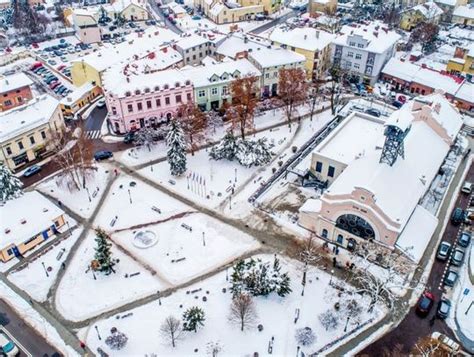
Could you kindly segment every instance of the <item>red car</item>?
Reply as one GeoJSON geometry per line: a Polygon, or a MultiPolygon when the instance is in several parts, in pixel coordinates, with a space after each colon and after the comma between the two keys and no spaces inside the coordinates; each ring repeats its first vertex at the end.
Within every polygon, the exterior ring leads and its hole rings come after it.
{"type": "Polygon", "coordinates": [[[30,68],[30,70],[34,70],[38,68],[43,66],[44,65],[40,62],[37,62],[33,64],[30,68]]]}
{"type": "Polygon", "coordinates": [[[57,67],[58,72],[59,71],[61,71],[67,66],[63,64],[57,67]]]}
{"type": "Polygon", "coordinates": [[[416,312],[419,316],[424,317],[426,317],[429,313],[431,309],[434,304],[435,299],[434,295],[430,292],[429,291],[425,291],[420,298],[417,304],[416,308],[416,312]]]}
{"type": "Polygon", "coordinates": [[[50,89],[54,89],[61,84],[59,81],[56,81],[51,84],[50,85],[50,89]]]}

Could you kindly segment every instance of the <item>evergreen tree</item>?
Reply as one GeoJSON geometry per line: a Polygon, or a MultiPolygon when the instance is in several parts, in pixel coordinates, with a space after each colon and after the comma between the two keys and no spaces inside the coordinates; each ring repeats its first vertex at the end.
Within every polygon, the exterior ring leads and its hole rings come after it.
{"type": "Polygon", "coordinates": [[[238,142],[231,129],[225,135],[221,141],[211,149],[210,154],[210,158],[216,160],[225,159],[231,161],[234,159],[238,151],[238,142]]]}
{"type": "Polygon", "coordinates": [[[0,202],[5,202],[12,199],[19,197],[22,193],[22,182],[15,176],[11,172],[4,164],[0,163],[0,202]]]}
{"type": "Polygon", "coordinates": [[[105,342],[107,346],[109,346],[110,349],[115,350],[120,350],[126,346],[128,339],[128,337],[123,333],[119,331],[115,328],[113,328],[111,332],[111,335],[106,338],[105,342]]]}
{"type": "Polygon", "coordinates": [[[186,331],[193,331],[197,332],[198,327],[203,326],[204,326],[205,316],[204,310],[196,306],[195,306],[186,310],[183,315],[183,329],[186,331]]]}
{"type": "Polygon", "coordinates": [[[97,246],[95,249],[95,259],[98,263],[97,270],[106,274],[106,275],[110,275],[111,272],[115,273],[114,266],[118,261],[112,258],[111,247],[112,245],[109,241],[110,237],[105,231],[100,228],[96,228],[96,240],[97,246]]]}
{"type": "Polygon", "coordinates": [[[183,174],[186,170],[186,146],[184,134],[182,128],[177,120],[172,120],[169,129],[166,140],[167,140],[168,151],[167,152],[167,157],[170,168],[171,174],[175,176],[179,176],[183,174]]]}

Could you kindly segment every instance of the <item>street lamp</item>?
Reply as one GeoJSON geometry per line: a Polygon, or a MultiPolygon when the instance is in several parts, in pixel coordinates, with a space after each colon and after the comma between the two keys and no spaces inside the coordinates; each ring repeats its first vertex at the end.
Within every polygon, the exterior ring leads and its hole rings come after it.
{"type": "Polygon", "coordinates": [[[309,263],[305,262],[304,271],[303,270],[302,285],[302,291],[301,296],[304,296],[304,291],[306,283],[307,266],[308,264],[309,263]]]}
{"type": "Polygon", "coordinates": [[[334,272],[334,268],[333,270],[332,268],[330,272],[331,274],[329,285],[333,286],[332,285],[332,280],[334,272]]]}
{"type": "Polygon", "coordinates": [[[88,195],[88,199],[90,203],[91,202],[91,198],[89,190],[86,186],[85,188],[88,195]]]}
{"type": "Polygon", "coordinates": [[[129,198],[130,204],[132,204],[132,200],[131,193],[130,189],[128,189],[129,198]]]}
{"type": "Polygon", "coordinates": [[[203,246],[206,246],[205,237],[205,232],[202,232],[202,236],[203,246]]]}
{"type": "Polygon", "coordinates": [[[45,263],[43,262],[42,261],[42,265],[44,269],[46,276],[49,277],[49,275],[47,270],[45,266],[45,263]]]}
{"type": "Polygon", "coordinates": [[[350,316],[348,316],[346,322],[344,330],[345,333],[347,330],[348,325],[350,318],[350,316]]]}
{"type": "Polygon", "coordinates": [[[97,333],[98,339],[101,340],[101,338],[97,325],[95,325],[95,329],[97,333]]]}
{"type": "Polygon", "coordinates": [[[233,169],[235,170],[235,182],[237,182],[237,168],[233,169]]]}

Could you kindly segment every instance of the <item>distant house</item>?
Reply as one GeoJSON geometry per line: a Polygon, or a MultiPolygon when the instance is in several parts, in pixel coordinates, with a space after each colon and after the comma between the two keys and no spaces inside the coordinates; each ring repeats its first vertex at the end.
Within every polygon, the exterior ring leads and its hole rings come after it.
{"type": "Polygon", "coordinates": [[[8,110],[24,104],[33,98],[32,93],[30,87],[33,83],[31,79],[23,73],[19,73],[10,76],[0,77],[0,112],[8,110]]]}
{"type": "Polygon", "coordinates": [[[211,41],[204,37],[200,35],[192,33],[183,33],[180,38],[176,42],[176,50],[182,55],[183,61],[185,65],[193,65],[200,64],[201,62],[206,56],[213,55],[213,45],[211,41]]]}
{"type": "Polygon", "coordinates": [[[52,154],[56,149],[50,140],[53,133],[60,133],[64,131],[65,127],[63,116],[59,105],[59,101],[48,94],[45,94],[33,99],[25,105],[17,107],[6,112],[0,113],[0,162],[4,162],[13,172],[25,167],[28,164],[52,154]]]}
{"type": "Polygon", "coordinates": [[[470,43],[467,47],[457,47],[454,54],[454,58],[450,59],[447,65],[447,71],[454,74],[458,74],[467,75],[468,79],[474,77],[474,44],[470,43]]]}
{"type": "Polygon", "coordinates": [[[80,41],[87,44],[101,42],[101,30],[98,24],[97,15],[90,11],[86,9],[75,9],[72,13],[72,20],[76,35],[80,41]]]}
{"type": "Polygon", "coordinates": [[[446,22],[451,22],[453,14],[456,8],[460,6],[467,5],[468,1],[466,0],[434,0],[437,5],[443,10],[442,20],[446,22]]]}
{"type": "Polygon", "coordinates": [[[7,201],[3,206],[0,206],[0,232],[1,237],[0,242],[0,261],[5,263],[16,257],[21,257],[30,250],[34,248],[38,245],[56,235],[67,222],[67,217],[64,212],[39,193],[35,191],[25,193],[17,199],[7,201]]]}
{"type": "Polygon", "coordinates": [[[260,1],[240,1],[240,2],[216,0],[195,0],[194,4],[199,11],[203,12],[205,16],[217,24],[223,24],[251,20],[255,18],[255,15],[264,13],[265,5],[260,1]]]}
{"type": "Polygon", "coordinates": [[[70,119],[83,108],[93,101],[97,97],[102,94],[102,89],[98,86],[92,83],[84,83],[81,87],[77,88],[60,101],[61,109],[63,113],[64,118],[70,119]]]}
{"type": "Polygon", "coordinates": [[[406,10],[402,12],[401,16],[400,27],[405,30],[410,31],[414,29],[419,23],[425,22],[429,22],[437,24],[443,14],[443,10],[437,5],[433,2],[426,2],[426,3],[415,6],[406,10]]]}
{"type": "Polygon", "coordinates": [[[474,4],[469,4],[467,5],[458,7],[453,11],[452,22],[458,24],[470,26],[474,26],[474,4]]]}
{"type": "Polygon", "coordinates": [[[309,3],[309,11],[312,16],[313,16],[317,13],[335,13],[337,6],[337,0],[310,0],[309,3]]]}

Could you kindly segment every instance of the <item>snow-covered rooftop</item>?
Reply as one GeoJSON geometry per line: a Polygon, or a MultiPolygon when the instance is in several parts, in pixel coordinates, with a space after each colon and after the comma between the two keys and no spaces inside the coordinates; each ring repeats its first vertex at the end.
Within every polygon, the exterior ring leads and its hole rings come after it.
{"type": "Polygon", "coordinates": [[[345,46],[349,45],[349,39],[357,36],[363,38],[368,44],[362,49],[369,52],[382,53],[399,41],[401,37],[399,34],[394,31],[390,31],[385,24],[377,21],[373,21],[368,24],[348,25],[342,27],[339,36],[333,40],[334,44],[345,46]]]}
{"type": "Polygon", "coordinates": [[[222,41],[220,45],[216,48],[216,53],[230,58],[234,58],[240,53],[244,52],[255,51],[260,48],[264,48],[270,45],[270,41],[264,39],[260,37],[242,34],[240,33],[233,33],[222,41]]]}
{"type": "Polygon", "coordinates": [[[303,63],[307,60],[304,55],[281,48],[270,48],[263,47],[249,53],[249,56],[253,58],[262,68],[281,66],[289,64],[299,63],[303,63]]]}
{"type": "Polygon", "coordinates": [[[169,29],[158,27],[150,27],[142,34],[138,34],[134,33],[127,37],[128,40],[116,45],[106,45],[98,51],[72,61],[73,62],[83,62],[88,64],[100,72],[110,67],[115,64],[128,60],[135,56],[141,57],[151,52],[155,49],[159,48],[162,44],[170,42],[177,39],[177,35],[169,29]]]}
{"type": "Polygon", "coordinates": [[[185,50],[197,46],[205,44],[210,41],[209,40],[197,34],[191,33],[187,33],[185,34],[181,34],[181,38],[177,40],[176,45],[183,50],[185,50]]]}
{"type": "Polygon", "coordinates": [[[32,80],[25,74],[21,72],[21,73],[14,74],[9,76],[1,77],[0,80],[0,93],[3,93],[18,89],[33,84],[32,80]]]}
{"type": "MultiPolygon", "coordinates": [[[[411,117],[411,128],[404,140],[404,158],[399,157],[391,167],[385,163],[379,163],[381,150],[368,151],[365,155],[351,162],[347,167],[337,178],[322,197],[324,199],[333,195],[349,194],[357,188],[364,188],[373,194],[377,206],[393,221],[401,225],[398,231],[403,229],[417,205],[419,200],[426,191],[436,175],[446,156],[450,147],[443,137],[434,130],[424,118],[417,118],[423,106],[412,100],[399,111],[411,117]]],[[[449,133],[453,135],[458,133],[462,124],[462,117],[459,113],[445,97],[438,93],[421,98],[432,108],[433,119],[449,133]]]]}
{"type": "Polygon", "coordinates": [[[0,247],[3,248],[12,244],[19,245],[35,235],[48,228],[53,224],[53,220],[65,213],[35,190],[30,192],[26,192],[18,198],[8,201],[2,206],[0,206],[0,228],[1,234],[0,243],[0,247]],[[7,229],[11,232],[5,233],[7,229]]]}
{"type": "Polygon", "coordinates": [[[271,41],[278,42],[278,43],[293,47],[311,51],[320,51],[325,48],[335,39],[336,35],[318,29],[307,27],[290,29],[285,26],[281,26],[274,29],[269,37],[271,41]]]}
{"type": "Polygon", "coordinates": [[[456,16],[470,19],[474,19],[474,5],[472,4],[467,4],[469,5],[460,6],[456,8],[453,12],[453,16],[456,16]]]}
{"type": "Polygon", "coordinates": [[[77,88],[67,95],[67,97],[63,98],[60,102],[61,104],[68,105],[75,102],[80,99],[86,94],[92,90],[92,89],[96,86],[91,83],[86,83],[81,86],[77,88]]]}
{"type": "Polygon", "coordinates": [[[48,94],[43,95],[35,98],[24,105],[17,107],[5,112],[0,113],[0,142],[2,142],[13,138],[27,131],[35,128],[48,122],[59,104],[58,100],[48,94]]]}
{"type": "Polygon", "coordinates": [[[438,219],[420,205],[417,205],[407,224],[400,235],[396,243],[396,246],[403,251],[415,262],[418,263],[423,255],[426,248],[429,243],[438,223],[438,219]]]}
{"type": "Polygon", "coordinates": [[[336,129],[317,146],[314,152],[347,165],[351,162],[366,154],[375,150],[383,144],[384,121],[358,112],[354,112],[342,122],[336,129]]]}
{"type": "Polygon", "coordinates": [[[217,84],[223,82],[227,82],[233,80],[233,75],[238,73],[239,76],[252,75],[258,76],[262,73],[246,59],[242,59],[235,61],[223,62],[207,66],[203,66],[191,68],[183,68],[181,71],[182,75],[191,80],[191,81],[195,87],[204,87],[213,84],[217,84]]]}
{"type": "Polygon", "coordinates": [[[433,2],[427,2],[423,4],[420,4],[412,8],[412,10],[420,12],[426,19],[433,19],[443,14],[443,10],[437,5],[433,2]]]}

